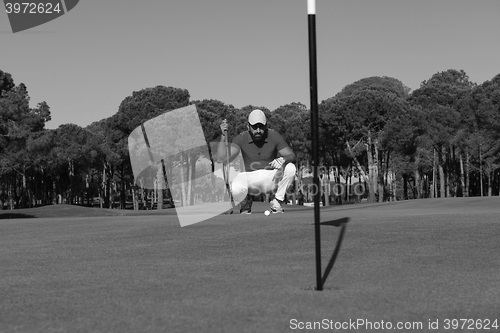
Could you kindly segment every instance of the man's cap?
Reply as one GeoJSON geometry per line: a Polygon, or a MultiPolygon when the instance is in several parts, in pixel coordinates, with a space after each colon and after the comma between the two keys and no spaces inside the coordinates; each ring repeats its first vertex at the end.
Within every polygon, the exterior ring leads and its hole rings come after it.
{"type": "Polygon", "coordinates": [[[249,121],[250,125],[254,125],[258,123],[260,123],[264,125],[266,125],[267,121],[266,116],[262,110],[258,109],[256,109],[251,112],[248,117],[248,123],[249,121]]]}

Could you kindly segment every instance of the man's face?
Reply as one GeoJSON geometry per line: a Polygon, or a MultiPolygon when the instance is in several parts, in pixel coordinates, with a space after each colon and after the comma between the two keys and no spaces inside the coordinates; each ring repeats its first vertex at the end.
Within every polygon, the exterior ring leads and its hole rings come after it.
{"type": "Polygon", "coordinates": [[[248,123],[248,129],[252,137],[255,142],[260,142],[265,138],[265,134],[267,129],[266,125],[259,123],[252,125],[248,123]]]}

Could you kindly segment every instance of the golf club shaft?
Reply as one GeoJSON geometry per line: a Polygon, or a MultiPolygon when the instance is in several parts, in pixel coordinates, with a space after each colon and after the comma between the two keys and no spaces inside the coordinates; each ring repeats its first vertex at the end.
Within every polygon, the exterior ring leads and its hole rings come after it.
{"type": "Polygon", "coordinates": [[[235,206],[232,195],[231,190],[229,183],[230,160],[230,149],[228,139],[228,132],[226,129],[225,133],[225,137],[226,155],[226,180],[226,184],[230,201],[231,201],[232,208],[235,208],[235,206]]]}

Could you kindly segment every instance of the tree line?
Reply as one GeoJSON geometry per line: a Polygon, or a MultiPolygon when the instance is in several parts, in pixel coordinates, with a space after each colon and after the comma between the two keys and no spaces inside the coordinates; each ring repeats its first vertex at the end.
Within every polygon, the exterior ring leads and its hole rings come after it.
{"type": "MultiPolygon", "coordinates": [[[[480,84],[472,83],[464,71],[452,69],[435,74],[413,91],[397,79],[389,77],[368,77],[347,85],[338,93],[320,103],[320,171],[324,204],[348,202],[363,197],[372,202],[423,198],[500,195],[500,74],[480,84]],[[352,190],[355,185],[363,185],[363,194],[352,190]]],[[[231,125],[229,135],[233,137],[246,129],[246,116],[252,109],[261,108],[268,116],[270,127],[281,133],[298,157],[298,173],[292,194],[303,190],[307,200],[311,185],[308,176],[312,169],[310,111],[301,103],[289,103],[271,111],[263,106],[250,105],[240,108],[212,99],[192,101],[187,89],[159,86],[146,88],[125,97],[114,115],[83,127],[73,124],[64,124],[55,129],[46,129],[44,124],[51,119],[49,104],[42,102],[32,109],[26,84],[16,85],[11,74],[0,70],[0,207],[4,209],[25,208],[64,202],[72,204],[97,205],[101,207],[126,208],[131,201],[135,210],[170,197],[168,189],[150,190],[141,189],[134,181],[127,142],[130,133],[143,123],[169,111],[195,103],[207,144],[220,139],[220,120],[226,118],[231,125]]],[[[214,168],[213,152],[208,144],[208,154],[214,168]]],[[[198,155],[192,158],[191,163],[197,163],[198,155]]],[[[194,198],[187,198],[187,204],[193,203],[194,198]]]]}

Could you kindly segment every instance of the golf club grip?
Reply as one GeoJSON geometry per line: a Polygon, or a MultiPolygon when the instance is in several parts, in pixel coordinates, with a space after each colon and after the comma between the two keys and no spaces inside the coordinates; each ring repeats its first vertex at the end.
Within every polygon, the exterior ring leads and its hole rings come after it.
{"type": "MultiPolygon", "coordinates": [[[[229,167],[230,159],[230,149],[228,139],[228,131],[226,128],[225,133],[225,137],[226,155],[226,162],[228,167],[229,167]]],[[[229,176],[229,171],[226,173],[228,173],[227,176],[229,176]]]]}

